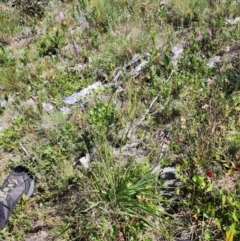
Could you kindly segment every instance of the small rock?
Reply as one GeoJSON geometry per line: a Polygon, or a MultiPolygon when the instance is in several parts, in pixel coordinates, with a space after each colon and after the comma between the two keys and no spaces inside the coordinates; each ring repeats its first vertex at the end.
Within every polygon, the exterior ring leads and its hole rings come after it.
{"type": "Polygon", "coordinates": [[[214,67],[215,63],[217,63],[221,61],[221,60],[220,56],[214,56],[214,57],[210,59],[210,60],[207,64],[208,67],[214,67]]]}
{"type": "Polygon", "coordinates": [[[90,168],[89,167],[90,158],[90,154],[88,153],[87,152],[86,156],[85,156],[81,158],[76,162],[73,164],[74,167],[78,165],[80,165],[84,167],[86,169],[90,168]]]}
{"type": "Polygon", "coordinates": [[[176,168],[174,167],[165,167],[165,169],[164,167],[160,173],[160,175],[163,179],[172,180],[170,179],[175,179],[176,177],[176,168]]]}
{"type": "Polygon", "coordinates": [[[93,91],[98,89],[104,85],[99,81],[97,82],[96,82],[91,85],[90,85],[87,87],[78,92],[73,93],[72,95],[68,96],[63,99],[64,103],[71,105],[72,105],[80,101],[81,100],[85,100],[86,96],[88,96],[88,95],[93,93],[93,91]]]}
{"type": "Polygon", "coordinates": [[[226,23],[230,25],[234,25],[240,22],[240,17],[236,17],[235,19],[226,19],[226,23]]]}
{"type": "Polygon", "coordinates": [[[47,232],[43,230],[39,232],[31,235],[24,240],[27,241],[45,241],[49,240],[48,237],[49,236],[47,232]]]}

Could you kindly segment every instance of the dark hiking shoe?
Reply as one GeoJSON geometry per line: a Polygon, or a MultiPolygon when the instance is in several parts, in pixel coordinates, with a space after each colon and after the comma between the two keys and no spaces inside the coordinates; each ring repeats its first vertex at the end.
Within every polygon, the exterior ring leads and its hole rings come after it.
{"type": "Polygon", "coordinates": [[[35,181],[31,174],[29,173],[27,169],[21,166],[17,166],[9,175],[6,179],[3,184],[0,188],[0,230],[4,228],[8,221],[14,207],[17,202],[22,196],[24,194],[28,197],[29,197],[33,194],[35,181]]]}

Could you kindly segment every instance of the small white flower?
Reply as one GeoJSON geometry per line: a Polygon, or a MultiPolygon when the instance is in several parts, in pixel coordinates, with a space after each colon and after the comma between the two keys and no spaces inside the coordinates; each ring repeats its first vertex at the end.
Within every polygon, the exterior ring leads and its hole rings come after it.
{"type": "Polygon", "coordinates": [[[70,113],[70,109],[66,106],[63,107],[59,109],[61,110],[63,114],[67,114],[66,115],[70,113]]]}
{"type": "Polygon", "coordinates": [[[179,45],[181,44],[177,45],[176,45],[172,48],[173,56],[171,56],[172,63],[175,65],[177,64],[177,59],[179,59],[179,58],[183,52],[184,48],[183,49],[183,45],[179,45]]]}
{"type": "Polygon", "coordinates": [[[65,17],[63,12],[61,11],[60,10],[58,14],[55,18],[55,24],[62,24],[64,20],[65,17]]]}
{"type": "Polygon", "coordinates": [[[61,21],[65,20],[64,19],[64,13],[61,11],[59,11],[58,16],[61,21]]]}
{"type": "Polygon", "coordinates": [[[207,64],[208,67],[213,67],[215,63],[220,62],[220,56],[214,56],[214,57],[210,59],[210,60],[207,64]]]}
{"type": "Polygon", "coordinates": [[[183,45],[177,45],[172,48],[172,53],[173,51],[174,55],[180,55],[183,51],[183,45]]]}
{"type": "Polygon", "coordinates": [[[54,108],[52,104],[48,103],[42,103],[42,105],[43,109],[44,109],[49,112],[52,110],[54,109],[52,108],[54,108]]]}

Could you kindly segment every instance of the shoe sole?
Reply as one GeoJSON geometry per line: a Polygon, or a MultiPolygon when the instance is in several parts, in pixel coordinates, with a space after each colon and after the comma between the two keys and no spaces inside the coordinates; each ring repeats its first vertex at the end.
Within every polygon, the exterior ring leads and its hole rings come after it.
{"type": "Polygon", "coordinates": [[[35,180],[31,173],[30,174],[29,169],[21,165],[18,166],[13,170],[17,173],[22,173],[20,172],[25,173],[29,175],[26,177],[31,179],[29,189],[27,193],[24,194],[29,198],[31,197],[34,191],[35,185],[35,180]]]}
{"type": "Polygon", "coordinates": [[[30,177],[28,178],[31,178],[31,181],[29,189],[27,194],[25,194],[29,199],[32,195],[34,191],[35,185],[35,180],[30,177]]]}

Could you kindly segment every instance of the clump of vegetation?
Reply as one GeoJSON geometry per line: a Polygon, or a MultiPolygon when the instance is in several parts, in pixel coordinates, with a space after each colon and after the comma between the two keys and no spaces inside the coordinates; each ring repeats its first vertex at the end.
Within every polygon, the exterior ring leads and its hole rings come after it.
{"type": "Polygon", "coordinates": [[[82,0],[54,1],[29,1],[28,6],[20,5],[26,1],[16,1],[15,7],[3,2],[0,6],[0,32],[4,35],[0,37],[0,148],[3,179],[13,167],[19,164],[27,166],[35,175],[37,182],[35,195],[30,200],[21,200],[10,219],[9,224],[0,234],[1,240],[31,240],[41,236],[43,240],[116,240],[120,241],[135,240],[149,241],[154,240],[223,240],[230,241],[239,240],[240,199],[239,166],[239,130],[240,126],[239,69],[240,42],[238,14],[238,3],[234,1],[219,1],[218,5],[210,1],[164,1],[160,3],[152,0],[138,1],[82,0]],[[169,181],[161,175],[156,174],[158,169],[163,172],[164,167],[174,170],[169,181]],[[65,101],[66,96],[74,98],[79,93],[85,96],[70,104],[65,101]],[[100,86],[89,94],[89,89],[95,82],[100,86]],[[33,3],[40,5],[31,9],[33,3]]]}

